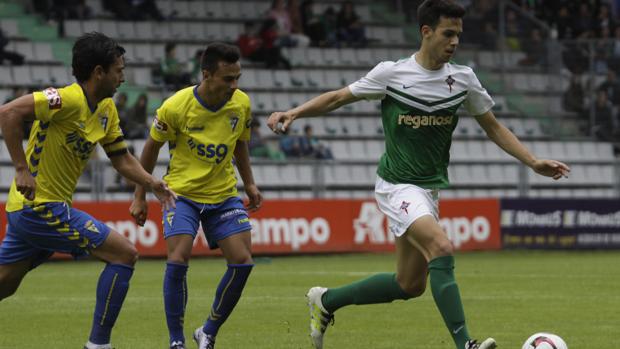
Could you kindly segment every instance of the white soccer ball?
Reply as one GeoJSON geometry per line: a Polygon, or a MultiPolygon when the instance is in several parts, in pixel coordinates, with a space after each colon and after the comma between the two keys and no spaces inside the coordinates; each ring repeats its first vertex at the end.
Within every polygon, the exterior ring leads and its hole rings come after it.
{"type": "Polygon", "coordinates": [[[522,347],[522,349],[568,349],[567,345],[562,338],[554,334],[540,332],[542,333],[537,333],[529,337],[525,342],[522,347]]]}

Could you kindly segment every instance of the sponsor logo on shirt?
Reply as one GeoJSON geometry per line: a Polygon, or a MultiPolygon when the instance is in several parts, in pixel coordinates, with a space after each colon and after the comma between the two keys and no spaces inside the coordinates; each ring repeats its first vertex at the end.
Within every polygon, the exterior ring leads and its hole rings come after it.
{"type": "Polygon", "coordinates": [[[80,159],[84,160],[88,160],[96,144],[89,141],[81,137],[77,130],[66,135],[65,141],[66,143],[80,159]]]}
{"type": "Polygon", "coordinates": [[[62,104],[62,100],[60,95],[58,91],[54,88],[51,87],[44,90],[43,93],[48,101],[48,105],[50,110],[55,109],[61,109],[62,104]]]}
{"type": "Polygon", "coordinates": [[[454,119],[454,116],[439,116],[431,115],[433,116],[424,115],[420,116],[418,115],[414,116],[410,115],[404,115],[402,114],[398,116],[398,125],[402,125],[409,126],[412,128],[417,129],[421,127],[430,126],[442,126],[451,125],[454,119]]]}
{"type": "Polygon", "coordinates": [[[199,159],[203,160],[207,160],[207,162],[212,162],[212,159],[215,158],[215,163],[218,164],[222,162],[225,159],[228,152],[228,146],[225,144],[203,144],[198,142],[191,138],[189,138],[187,142],[190,149],[199,159]]]}
{"type": "Polygon", "coordinates": [[[167,124],[161,121],[157,118],[154,118],[153,122],[153,126],[157,131],[165,133],[166,131],[167,133],[168,128],[167,124]]]}

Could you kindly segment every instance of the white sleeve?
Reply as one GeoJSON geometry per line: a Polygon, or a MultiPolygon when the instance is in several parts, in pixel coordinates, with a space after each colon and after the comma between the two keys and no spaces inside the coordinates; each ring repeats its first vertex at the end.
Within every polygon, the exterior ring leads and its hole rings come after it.
{"type": "Polygon", "coordinates": [[[480,82],[475,74],[472,69],[470,72],[470,79],[469,88],[466,100],[464,101],[464,105],[470,115],[475,116],[481,115],[487,112],[493,107],[495,103],[487,92],[482,86],[480,82]]]}
{"type": "Polygon", "coordinates": [[[363,77],[355,82],[349,85],[349,89],[354,96],[366,99],[382,99],[385,97],[389,74],[394,63],[387,61],[386,62],[382,62],[377,65],[363,77]]]}

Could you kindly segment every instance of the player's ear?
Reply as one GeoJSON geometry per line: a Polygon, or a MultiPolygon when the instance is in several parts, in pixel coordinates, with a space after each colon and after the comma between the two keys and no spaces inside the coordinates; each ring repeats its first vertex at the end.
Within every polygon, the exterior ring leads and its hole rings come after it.
{"type": "Polygon", "coordinates": [[[96,78],[98,79],[102,79],[105,74],[105,70],[101,65],[97,65],[93,70],[93,71],[92,75],[96,78]]]}
{"type": "Polygon", "coordinates": [[[207,80],[211,75],[210,73],[207,69],[203,69],[202,72],[202,78],[203,80],[207,80]]]}
{"type": "Polygon", "coordinates": [[[423,25],[420,29],[421,34],[422,38],[427,38],[431,36],[433,32],[433,28],[428,25],[423,25]]]}

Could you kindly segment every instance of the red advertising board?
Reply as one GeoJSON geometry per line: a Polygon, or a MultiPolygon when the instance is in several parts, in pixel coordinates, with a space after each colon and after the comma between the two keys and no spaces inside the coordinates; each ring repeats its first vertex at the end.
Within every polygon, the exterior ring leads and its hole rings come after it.
{"type": "MultiPolygon", "coordinates": [[[[279,254],[341,252],[379,252],[392,251],[394,247],[394,238],[387,228],[387,219],[379,210],[374,201],[354,200],[271,200],[266,202],[258,212],[251,214],[253,250],[254,254],[279,254]]],[[[440,202],[441,218],[440,223],[451,239],[458,250],[478,250],[499,249],[501,245],[499,222],[499,200],[444,200],[440,202]]],[[[161,230],[162,217],[159,203],[150,203],[149,219],[143,227],[138,227],[128,214],[129,202],[77,202],[74,206],[91,214],[134,242],[142,256],[164,256],[166,252],[165,243],[161,230]]],[[[203,234],[199,234],[193,251],[194,255],[210,255],[215,253],[209,250],[203,234]]],[[[2,215],[0,229],[0,238],[4,236],[6,217],[2,215]]]]}

